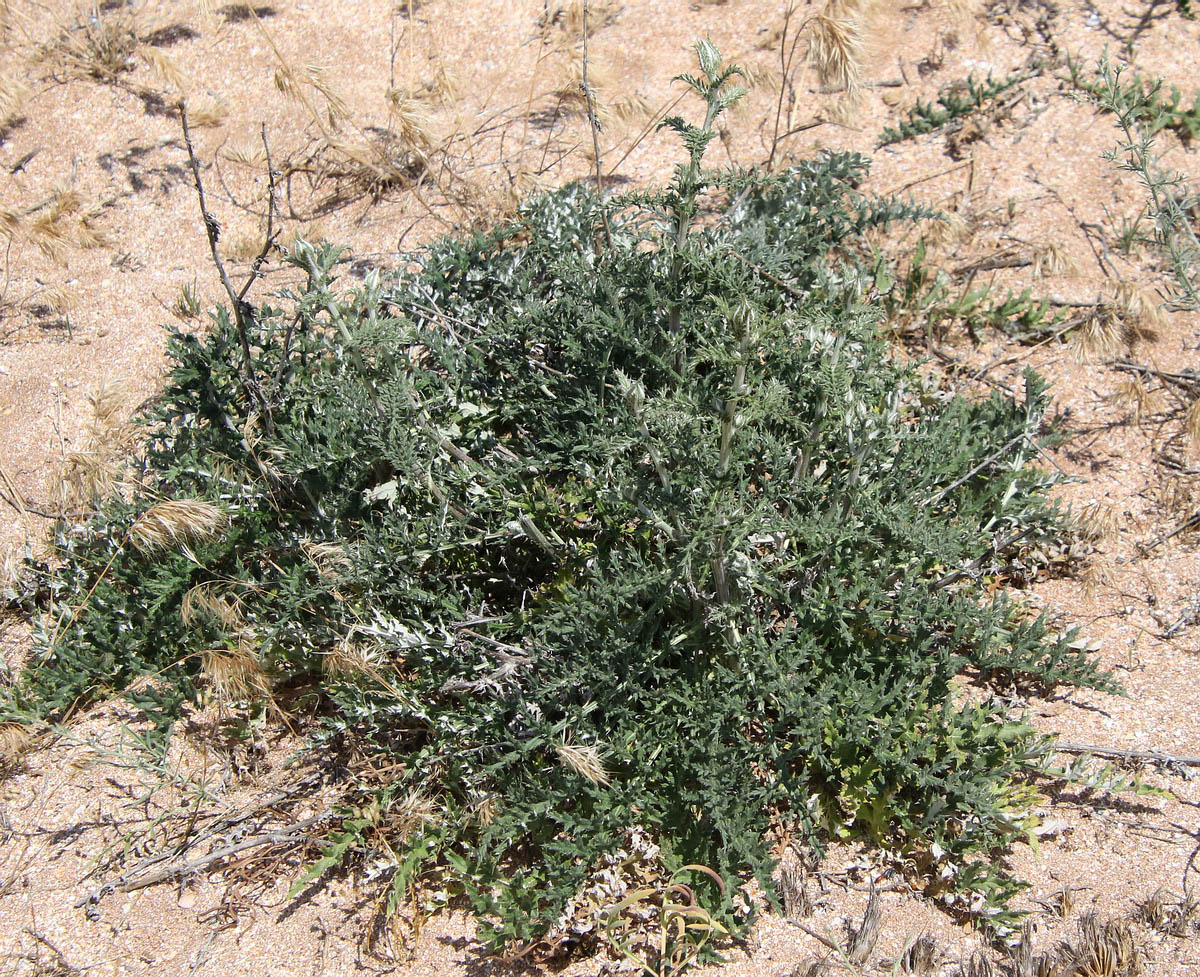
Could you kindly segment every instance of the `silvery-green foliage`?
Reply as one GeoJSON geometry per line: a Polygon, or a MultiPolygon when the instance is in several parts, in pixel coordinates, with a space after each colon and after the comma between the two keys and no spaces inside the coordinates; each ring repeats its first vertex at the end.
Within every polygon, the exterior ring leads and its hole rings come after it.
{"type": "MultiPolygon", "coordinates": [[[[57,569],[45,575],[44,601],[59,633],[3,703],[9,717],[60,716],[79,702],[136,684],[132,698],[165,728],[204,678],[197,655],[219,643],[250,644],[275,681],[316,701],[313,736],[329,750],[392,772],[386,789],[336,766],[351,807],[310,876],[372,847],[400,804],[425,797],[438,811],[393,841],[392,905],[425,877],[470,899],[497,945],[534,940],[554,924],[595,866],[635,826],[655,839],[668,874],[692,863],[771,885],[770,829],[783,823],[818,849],[833,836],[864,836],[944,873],[928,883],[967,890],[996,912],[1015,887],[989,855],[1031,828],[1030,792],[1015,781],[1038,739],[992,697],[957,697],[956,677],[1108,685],[1079,649],[977,584],[1004,570],[1012,540],[1052,535],[1060,526],[1042,473],[1030,467],[1047,402],[1042,382],[1029,373],[1024,398],[971,402],[937,393],[889,350],[837,268],[867,229],[924,212],[857,192],[867,161],[831,153],[779,176],[682,170],[690,185],[604,202],[577,185],[529,201],[513,224],[432,244],[407,275],[345,288],[334,248],[300,245],[289,259],[308,280],[257,311],[252,349],[273,421],[268,433],[244,393],[236,328],[219,312],[207,333],[170,335],[171,373],[146,418],[139,487],[86,524],[60,527],[57,569]],[[162,497],[209,498],[228,514],[227,529],[182,551],[148,557],[126,545],[132,520],[162,497]],[[180,619],[184,594],[205,582],[236,591],[242,620],[235,633],[180,619]],[[589,748],[605,776],[584,776],[563,744],[589,748]],[[681,215],[705,215],[680,240],[681,215]],[[606,210],[612,246],[599,244],[606,210]]],[[[713,914],[733,926],[732,906],[702,880],[695,892],[713,914]]],[[[729,78],[708,53],[708,123],[729,78]]]]}

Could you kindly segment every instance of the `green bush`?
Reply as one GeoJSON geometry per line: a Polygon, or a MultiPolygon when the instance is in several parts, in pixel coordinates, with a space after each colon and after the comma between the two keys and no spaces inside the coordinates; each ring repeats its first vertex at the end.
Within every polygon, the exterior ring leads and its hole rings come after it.
{"type": "MultiPolygon", "coordinates": [[[[409,275],[336,289],[337,250],[300,245],[290,259],[308,281],[250,317],[249,358],[226,311],[201,335],[171,332],[171,374],[147,418],[135,489],[84,525],[62,526],[41,656],[6,697],[9,718],[62,714],[76,703],[123,689],[165,728],[183,700],[205,689],[257,699],[285,687],[317,703],[316,740],[391,773],[387,787],[346,777],[347,813],[309,878],[366,849],[397,903],[430,872],[471,900],[497,947],[539,939],[598,864],[635,827],[656,839],[666,872],[704,864],[731,883],[752,873],[770,889],[772,829],[789,828],[818,848],[832,836],[862,835],[903,854],[994,915],[1015,887],[990,856],[1034,825],[1022,772],[1039,741],[993,697],[956,695],[956,679],[1108,684],[1079,651],[977,584],[1002,570],[1011,549],[1059,530],[1046,475],[1030,467],[1047,399],[1031,373],[1023,400],[953,398],[888,353],[871,311],[855,302],[872,277],[854,262],[862,232],[924,211],[857,192],[866,159],[828,154],[778,177],[704,171],[701,161],[718,111],[738,94],[712,45],[700,44],[701,78],[685,77],[709,107],[703,127],[671,119],[689,154],[667,191],[604,202],[578,185],[533,200],[510,226],[430,246],[409,275]]],[[[714,883],[694,889],[713,916],[731,925],[732,903],[714,883]]]]}

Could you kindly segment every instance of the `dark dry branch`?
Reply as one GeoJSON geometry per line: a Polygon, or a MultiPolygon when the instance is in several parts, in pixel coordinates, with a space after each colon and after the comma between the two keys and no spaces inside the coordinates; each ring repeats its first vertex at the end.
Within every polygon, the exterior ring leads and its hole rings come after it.
{"type": "Polygon", "coordinates": [[[269,833],[246,839],[217,849],[204,856],[141,875],[126,875],[93,891],[76,902],[76,907],[97,902],[105,895],[115,891],[128,892],[144,888],[158,883],[188,876],[207,870],[230,856],[265,845],[278,844],[295,840],[309,830],[332,816],[330,811],[269,833]]]}
{"type": "Polygon", "coordinates": [[[1088,754],[1124,759],[1143,760],[1159,763],[1186,766],[1200,766],[1200,756],[1174,755],[1155,750],[1142,751],[1120,749],[1089,744],[1078,744],[1055,742],[1052,749],[1057,752],[1088,754]]]}
{"type": "MultiPolygon", "coordinates": [[[[247,394],[259,403],[268,432],[272,426],[270,405],[259,385],[253,369],[253,360],[249,342],[249,334],[252,323],[248,321],[256,314],[244,298],[261,274],[261,265],[274,244],[275,172],[271,165],[269,147],[267,153],[269,188],[267,237],[262,250],[252,263],[250,274],[240,291],[235,289],[219,253],[218,247],[221,225],[208,209],[200,168],[193,144],[185,105],[180,102],[179,109],[185,144],[203,221],[213,260],[221,282],[230,299],[243,356],[244,383],[247,394]]],[[[262,131],[263,142],[267,146],[265,124],[262,131]]]]}

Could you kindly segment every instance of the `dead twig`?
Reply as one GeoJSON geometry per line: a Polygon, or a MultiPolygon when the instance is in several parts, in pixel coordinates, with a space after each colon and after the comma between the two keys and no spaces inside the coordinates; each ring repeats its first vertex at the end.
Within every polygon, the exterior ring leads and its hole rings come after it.
{"type": "Polygon", "coordinates": [[[1069,753],[1086,754],[1123,759],[1144,760],[1152,762],[1185,766],[1200,766],[1200,756],[1173,755],[1154,750],[1128,750],[1089,744],[1078,744],[1055,742],[1051,748],[1052,751],[1069,753]]]}
{"type": "Polygon", "coordinates": [[[95,903],[106,894],[113,892],[132,892],[162,882],[185,877],[205,871],[232,856],[257,847],[293,841],[313,827],[333,816],[332,812],[326,812],[276,831],[246,839],[217,849],[204,856],[138,876],[130,877],[126,875],[93,891],[76,902],[77,909],[89,903],[95,903]]]}
{"type": "MultiPolygon", "coordinates": [[[[186,149],[212,258],[222,285],[230,299],[243,357],[244,377],[243,381],[247,394],[258,402],[265,423],[270,431],[271,421],[270,406],[258,383],[254,370],[249,338],[250,327],[256,313],[245,299],[254,282],[261,276],[261,265],[274,245],[275,173],[271,167],[268,147],[269,188],[267,237],[262,250],[252,263],[250,275],[239,292],[232,283],[218,249],[221,226],[208,207],[198,159],[195,152],[185,105],[180,102],[179,111],[186,149]]],[[[266,146],[265,124],[261,135],[266,146]]]]}

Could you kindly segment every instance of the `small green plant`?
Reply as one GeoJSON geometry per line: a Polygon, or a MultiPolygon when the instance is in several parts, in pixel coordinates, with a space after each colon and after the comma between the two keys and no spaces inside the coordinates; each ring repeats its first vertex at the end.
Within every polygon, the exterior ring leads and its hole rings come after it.
{"type": "Polygon", "coordinates": [[[957,288],[946,272],[929,264],[926,242],[920,239],[906,269],[901,269],[893,259],[885,255],[876,257],[873,294],[886,312],[887,319],[902,331],[910,332],[918,327],[926,336],[941,337],[953,323],[963,325],[972,339],[978,340],[981,332],[990,328],[1023,342],[1035,342],[1058,329],[1063,317],[1048,301],[1034,298],[1031,289],[1023,289],[1019,294],[1007,293],[1001,301],[994,300],[990,286],[957,288]]]}
{"type": "Polygon", "coordinates": [[[878,149],[939,130],[951,122],[974,114],[998,96],[1029,79],[1031,75],[1027,72],[1016,72],[997,80],[990,74],[981,82],[969,75],[967,79],[942,87],[933,103],[929,103],[919,100],[897,127],[885,127],[877,143],[878,149]]]}
{"type": "MultiPolygon", "coordinates": [[[[510,225],[429,246],[409,273],[347,292],[336,286],[337,248],[299,244],[287,260],[306,280],[256,308],[217,311],[208,332],[170,332],[168,382],[148,412],[127,495],[115,494],[92,518],[59,523],[55,567],[39,572],[36,663],[0,695],[6,722],[42,722],[112,693],[125,694],[165,735],[184,700],[206,693],[234,708],[301,700],[343,796],[302,886],[351,861],[382,889],[387,910],[421,912],[423,890],[468,902],[495,950],[565,945],[554,930],[605,868],[624,867],[628,837],[648,839],[638,864],[656,880],[620,897],[651,903],[662,927],[647,972],[678,970],[751,915],[731,894],[750,875],[773,893],[771,831],[783,830],[820,851],[830,838],[867,838],[930,870],[921,881],[978,919],[999,919],[1017,888],[997,854],[1037,826],[1025,769],[1043,741],[987,688],[997,681],[1114,687],[1072,639],[977,584],[1008,566],[1022,543],[1052,540],[1066,525],[1045,492],[1053,478],[1030,465],[1044,432],[1045,384],[1029,372],[1023,398],[953,398],[890,353],[862,296],[870,282],[855,260],[868,230],[929,215],[923,208],[858,192],[868,161],[857,155],[828,153],[779,175],[706,170],[702,162],[719,114],[739,95],[715,46],[698,45],[699,75],[683,77],[705,106],[701,125],[670,119],[687,152],[668,188],[605,201],[577,185],[529,201],[510,225]],[[960,698],[955,682],[968,669],[982,693],[960,698]]],[[[589,918],[633,953],[616,899],[589,918]]]]}
{"type": "Polygon", "coordinates": [[[180,287],[180,292],[171,308],[171,312],[178,318],[185,321],[197,318],[200,312],[200,302],[198,290],[195,280],[191,283],[185,283],[180,287]]]}
{"type": "Polygon", "coordinates": [[[1114,104],[1120,103],[1122,112],[1142,132],[1151,138],[1163,130],[1174,131],[1185,144],[1190,144],[1200,133],[1200,92],[1195,93],[1190,106],[1186,105],[1181,90],[1175,85],[1170,85],[1169,93],[1162,78],[1147,79],[1135,72],[1126,78],[1122,69],[1113,67],[1106,59],[1097,73],[1091,76],[1084,73],[1078,62],[1068,62],[1070,82],[1075,89],[1088,95],[1102,107],[1115,112],[1114,104]],[[1119,86],[1120,92],[1113,92],[1113,85],[1119,86]],[[1106,69],[1110,77],[1105,77],[1106,69]]]}
{"type": "MultiPolygon", "coordinates": [[[[1153,224],[1153,239],[1167,259],[1175,282],[1175,293],[1168,304],[1169,309],[1200,309],[1200,244],[1195,225],[1196,194],[1182,174],[1164,168],[1155,152],[1154,138],[1163,127],[1150,108],[1161,86],[1158,82],[1146,88],[1136,77],[1132,83],[1125,82],[1123,68],[1104,57],[1099,64],[1099,82],[1089,91],[1097,107],[1115,117],[1123,137],[1117,149],[1104,155],[1121,168],[1138,175],[1148,195],[1147,216],[1153,224]]],[[[1200,114],[1200,100],[1196,108],[1200,114]]]]}

